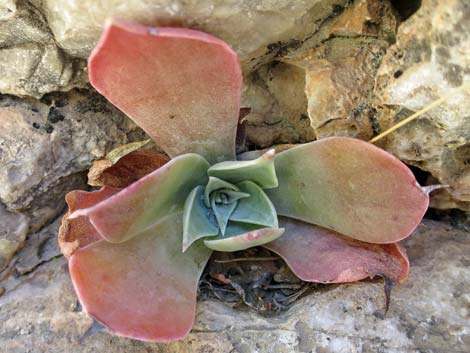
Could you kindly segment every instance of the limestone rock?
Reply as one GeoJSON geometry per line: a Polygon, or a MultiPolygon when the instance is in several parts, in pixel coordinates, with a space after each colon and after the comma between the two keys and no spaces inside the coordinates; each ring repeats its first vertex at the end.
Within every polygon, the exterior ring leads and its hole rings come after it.
{"type": "Polygon", "coordinates": [[[67,90],[73,87],[82,87],[85,82],[84,61],[75,60],[66,55],[56,43],[44,17],[38,8],[26,2],[5,1],[0,6],[0,92],[22,96],[27,95],[39,98],[44,94],[52,91],[67,90]]]}
{"type": "Polygon", "coordinates": [[[13,213],[6,210],[4,206],[0,203],[0,272],[7,265],[17,250],[22,247],[28,231],[29,226],[27,217],[20,213],[13,213]]]}
{"type": "Polygon", "coordinates": [[[470,89],[456,93],[455,89],[470,81],[470,56],[468,50],[470,46],[470,4],[464,0],[441,1],[433,0],[425,0],[416,14],[400,26],[397,36],[397,43],[388,50],[379,70],[375,89],[376,99],[380,112],[378,119],[383,130],[442,96],[449,94],[454,95],[447,102],[428,112],[424,116],[402,128],[388,137],[382,146],[406,162],[429,172],[441,183],[451,185],[449,191],[454,200],[440,193],[440,197],[434,200],[432,206],[440,208],[458,207],[470,209],[470,89]]]}
{"type": "Polygon", "coordinates": [[[129,2],[122,2],[117,6],[115,0],[106,0],[98,2],[91,0],[70,0],[66,2],[59,0],[44,0],[43,11],[57,42],[71,55],[83,58],[88,56],[100,34],[105,19],[110,16],[120,17],[149,25],[162,24],[170,24],[194,28],[211,33],[227,41],[245,61],[266,51],[269,44],[294,38],[301,39],[314,31],[322,20],[332,14],[335,6],[343,6],[347,1],[335,0],[303,0],[299,1],[287,0],[276,1],[264,0],[255,2],[247,0],[232,2],[217,0],[198,1],[194,0],[185,1],[163,0],[140,0],[129,2]]]}
{"type": "Polygon", "coordinates": [[[322,41],[308,44],[304,43],[304,47],[282,59],[287,62],[305,69],[305,92],[308,102],[307,111],[317,138],[321,138],[334,135],[344,135],[364,139],[368,139],[374,132],[375,111],[369,105],[374,84],[375,76],[381,60],[390,44],[394,39],[396,29],[398,22],[398,16],[389,3],[370,0],[356,1],[339,16],[328,22],[317,36],[322,41]]]}
{"type": "Polygon", "coordinates": [[[351,285],[332,285],[307,295],[286,312],[270,317],[263,317],[246,308],[232,308],[227,304],[211,300],[198,303],[198,315],[192,333],[182,341],[166,345],[141,342],[112,336],[105,331],[97,331],[92,320],[81,312],[67,272],[65,259],[57,258],[41,265],[32,272],[16,278],[12,277],[0,283],[6,291],[0,298],[0,347],[10,353],[70,352],[81,353],[99,352],[104,353],[158,353],[255,352],[263,353],[280,352],[393,352],[447,352],[451,346],[454,353],[467,353],[470,340],[468,317],[470,274],[468,270],[469,234],[444,223],[425,221],[406,244],[411,262],[410,278],[407,282],[393,289],[391,307],[387,316],[383,318],[384,301],[382,284],[378,282],[362,282],[351,285]]]}
{"type": "Polygon", "coordinates": [[[106,18],[113,16],[135,21],[148,25],[183,26],[202,30],[215,35],[227,41],[239,54],[246,72],[287,50],[298,47],[304,39],[319,29],[325,19],[334,15],[347,4],[347,0],[283,0],[279,1],[267,0],[254,2],[248,0],[233,2],[217,0],[196,1],[158,0],[140,0],[117,3],[113,0],[98,1],[90,0],[50,0],[14,1],[10,0],[0,4],[0,92],[22,96],[32,96],[38,98],[50,91],[65,91],[75,87],[83,87],[86,82],[85,62],[99,37],[106,18]]]}
{"type": "Polygon", "coordinates": [[[250,112],[242,120],[242,127],[244,131],[247,144],[262,148],[271,146],[275,143],[302,143],[309,142],[315,139],[315,135],[306,112],[307,101],[304,93],[305,81],[305,74],[303,69],[283,62],[276,61],[270,64],[262,66],[245,80],[242,105],[250,108],[250,112]]]}
{"type": "Polygon", "coordinates": [[[33,233],[28,235],[23,248],[18,255],[14,265],[16,272],[21,275],[24,275],[33,271],[40,265],[62,255],[57,242],[57,235],[59,227],[61,223],[61,218],[59,217],[53,222],[42,228],[39,232],[33,233]]]}
{"type": "Polygon", "coordinates": [[[93,161],[104,156],[110,149],[134,139],[145,139],[143,133],[128,119],[98,95],[83,91],[75,91],[67,94],[51,95],[40,101],[4,97],[0,102],[0,122],[2,126],[0,133],[0,201],[4,203],[10,211],[25,211],[31,218],[31,231],[37,230],[47,221],[55,218],[65,205],[63,199],[64,194],[74,188],[84,188],[86,179],[85,173],[93,161]]]}

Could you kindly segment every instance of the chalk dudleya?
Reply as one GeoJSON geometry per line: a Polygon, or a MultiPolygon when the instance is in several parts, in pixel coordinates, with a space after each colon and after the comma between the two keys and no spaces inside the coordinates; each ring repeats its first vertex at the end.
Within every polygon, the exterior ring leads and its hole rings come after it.
{"type": "MultiPolygon", "coordinates": [[[[351,282],[380,275],[398,284],[407,278],[409,265],[405,252],[399,241],[410,235],[423,217],[429,202],[426,190],[419,186],[410,170],[395,157],[367,142],[345,137],[334,137],[296,146],[278,153],[273,149],[257,153],[253,160],[236,160],[235,137],[239,122],[242,75],[237,55],[223,41],[205,33],[183,28],[153,28],[115,19],[107,22],[101,38],[88,61],[90,82],[100,93],[137,123],[170,157],[162,160],[148,154],[138,156],[145,160],[128,165],[127,172],[136,175],[135,181],[113,185],[105,184],[99,191],[71,191],[66,198],[69,209],[63,220],[59,235],[60,248],[68,259],[72,282],[84,310],[115,334],[148,341],[168,342],[180,339],[189,334],[195,318],[198,281],[212,251],[234,251],[261,245],[278,254],[301,280],[323,283],[351,282]]],[[[133,160],[130,152],[125,158],[133,160]]]]}

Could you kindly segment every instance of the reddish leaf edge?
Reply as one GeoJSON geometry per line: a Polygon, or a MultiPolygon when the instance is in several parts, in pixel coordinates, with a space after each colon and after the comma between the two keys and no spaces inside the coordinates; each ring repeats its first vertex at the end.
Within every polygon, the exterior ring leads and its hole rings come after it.
{"type": "MultiPolygon", "coordinates": [[[[409,275],[410,263],[404,247],[400,242],[385,244],[380,244],[368,243],[356,240],[328,229],[291,218],[285,217],[279,219],[281,226],[286,229],[285,234],[278,239],[264,245],[263,246],[281,257],[296,276],[300,279],[307,282],[329,284],[355,283],[367,279],[372,279],[376,277],[381,277],[390,280],[394,285],[402,283],[406,281],[409,275]],[[384,270],[380,271],[372,271],[356,264],[350,264],[348,268],[343,270],[333,278],[326,280],[315,278],[310,273],[310,277],[302,274],[302,266],[294,263],[300,258],[305,259],[310,254],[301,254],[297,251],[289,253],[285,253],[278,247],[282,247],[282,242],[291,237],[302,236],[300,231],[295,234],[295,226],[312,229],[312,242],[316,242],[315,236],[317,231],[322,239],[331,239],[333,243],[331,253],[337,252],[339,247],[344,250],[359,248],[372,253],[381,253],[394,260],[391,263],[395,262],[394,266],[399,266],[388,271],[384,270]]],[[[311,261],[311,266],[321,266],[318,261],[324,261],[323,253],[313,254],[311,261]]],[[[306,243],[301,249],[307,249],[309,245],[306,243]]],[[[319,246],[326,244],[320,239],[319,246]]],[[[371,261],[378,262],[372,256],[371,261]]],[[[326,258],[325,263],[332,259],[326,258]]],[[[358,254],[359,258],[365,254],[358,254]]],[[[378,261],[383,262],[384,258],[378,261]]]]}

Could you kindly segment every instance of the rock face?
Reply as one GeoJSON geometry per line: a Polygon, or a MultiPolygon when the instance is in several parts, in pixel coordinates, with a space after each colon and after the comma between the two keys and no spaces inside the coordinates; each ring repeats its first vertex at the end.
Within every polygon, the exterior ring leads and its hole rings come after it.
{"type": "Polygon", "coordinates": [[[29,225],[27,217],[20,213],[13,213],[6,210],[4,206],[0,204],[0,222],[1,226],[0,231],[0,271],[4,269],[7,265],[17,250],[22,247],[28,231],[29,225]]]}
{"type": "Polygon", "coordinates": [[[392,1],[405,7],[400,14],[390,1],[368,0],[263,0],[259,1],[185,0],[138,0],[128,1],[100,0],[5,0],[0,3],[0,271],[0,351],[13,352],[203,352],[416,352],[467,351],[470,344],[468,309],[470,304],[467,254],[470,250],[469,234],[442,223],[425,222],[408,244],[412,265],[411,280],[394,290],[392,307],[386,319],[381,319],[383,302],[381,283],[361,283],[349,286],[332,286],[305,297],[287,312],[268,318],[215,301],[200,302],[196,328],[184,341],[165,346],[132,341],[94,331],[93,322],[80,311],[67,273],[65,260],[59,256],[55,241],[59,221],[53,221],[64,209],[64,193],[73,189],[85,188],[86,172],[94,160],[102,158],[109,150],[125,143],[147,139],[142,131],[89,87],[85,61],[98,39],[105,17],[116,16],[150,25],[184,26],[207,31],[227,41],[239,54],[244,71],[243,116],[239,137],[239,152],[282,144],[302,143],[333,135],[348,135],[367,140],[441,96],[454,93],[451,99],[378,143],[404,161],[431,174],[431,182],[451,185],[447,190],[437,192],[432,201],[433,207],[470,209],[470,91],[455,91],[470,79],[470,6],[466,0],[422,0],[422,6],[412,17],[408,7],[419,2],[392,1]]]}
{"type": "Polygon", "coordinates": [[[64,206],[63,196],[71,187],[84,188],[86,179],[85,173],[93,160],[103,157],[110,148],[116,147],[133,139],[143,139],[143,135],[132,122],[98,95],[85,91],[74,91],[60,96],[50,95],[40,101],[4,97],[0,102],[0,119],[2,126],[0,133],[0,165],[0,200],[10,211],[23,212],[29,215],[31,231],[36,231],[50,219],[54,219],[64,206]]]}
{"type": "Polygon", "coordinates": [[[470,81],[470,56],[468,52],[470,45],[470,2],[456,0],[444,2],[425,0],[420,10],[400,27],[397,36],[397,43],[388,50],[383,60],[376,79],[375,96],[381,110],[379,117],[380,127],[384,129],[402,119],[404,115],[418,110],[440,97],[450,94],[451,98],[444,104],[428,112],[425,116],[401,129],[386,139],[384,147],[406,162],[429,172],[441,183],[450,185],[449,192],[453,200],[441,193],[439,198],[434,200],[433,206],[440,208],[458,207],[470,210],[470,86],[459,92],[455,89],[470,81]]]}
{"type": "Polygon", "coordinates": [[[288,0],[276,1],[266,0],[254,2],[248,0],[233,2],[217,0],[196,1],[154,0],[141,0],[117,3],[113,0],[98,1],[88,0],[45,0],[22,1],[10,0],[0,4],[0,75],[0,91],[5,93],[38,97],[47,92],[68,90],[72,87],[82,87],[86,81],[84,73],[85,60],[98,40],[105,19],[110,16],[119,17],[149,25],[162,25],[192,27],[217,35],[229,43],[239,54],[244,65],[248,68],[260,62],[266,62],[276,54],[277,50],[269,49],[268,45],[279,46],[285,41],[299,42],[316,31],[324,20],[332,15],[346,4],[347,0],[308,0],[296,1],[288,0]]]}
{"type": "MultiPolygon", "coordinates": [[[[81,353],[98,351],[102,353],[185,352],[197,353],[216,352],[255,352],[264,353],[279,352],[446,352],[451,346],[454,353],[467,352],[470,338],[468,321],[470,298],[467,288],[470,280],[467,256],[470,250],[470,235],[445,223],[426,221],[406,244],[412,265],[409,281],[393,289],[391,308],[387,316],[383,318],[384,297],[381,283],[363,282],[352,285],[332,285],[310,294],[299,301],[288,311],[270,318],[262,317],[247,308],[232,308],[227,304],[215,301],[199,302],[197,319],[192,333],[183,341],[167,345],[146,343],[112,336],[104,331],[94,333],[93,322],[81,312],[67,272],[66,261],[60,257],[41,264],[31,274],[24,270],[24,265],[18,265],[24,274],[16,278],[12,277],[2,283],[6,291],[0,298],[0,347],[8,353],[71,352],[81,353]]],[[[48,260],[53,256],[50,250],[48,260]]]]}

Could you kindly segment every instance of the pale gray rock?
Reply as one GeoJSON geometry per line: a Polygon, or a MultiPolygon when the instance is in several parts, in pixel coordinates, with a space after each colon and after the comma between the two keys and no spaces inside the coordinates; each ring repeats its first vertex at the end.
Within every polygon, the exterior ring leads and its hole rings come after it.
{"type": "Polygon", "coordinates": [[[62,256],[58,245],[57,238],[59,227],[61,223],[61,218],[59,217],[53,222],[44,227],[38,232],[29,234],[26,239],[25,244],[21,251],[18,255],[14,264],[14,268],[19,275],[24,275],[33,271],[38,266],[57,257],[62,256]]]}
{"type": "Polygon", "coordinates": [[[268,61],[286,51],[297,47],[320,28],[324,20],[336,15],[339,9],[344,7],[346,0],[283,0],[279,1],[267,0],[253,2],[248,0],[232,2],[217,0],[196,1],[160,0],[137,0],[128,2],[111,0],[98,1],[92,0],[48,0],[16,1],[8,0],[0,4],[0,92],[22,96],[32,96],[38,98],[50,91],[66,91],[74,87],[83,87],[86,83],[85,61],[98,40],[106,18],[114,16],[150,25],[161,25],[196,28],[215,35],[227,41],[239,54],[246,73],[250,72],[252,68],[268,61]]]}
{"type": "Polygon", "coordinates": [[[44,0],[42,9],[57,42],[71,55],[86,58],[99,37],[105,19],[112,16],[140,22],[148,25],[163,24],[171,24],[199,29],[215,35],[225,40],[237,51],[243,62],[266,53],[270,44],[295,39],[302,40],[318,28],[322,20],[333,14],[336,6],[343,6],[347,2],[343,0],[302,0],[298,1],[288,0],[236,1],[208,0],[202,1],[192,0],[186,1],[164,0],[137,0],[130,2],[107,0],[97,2],[93,0],[70,0],[65,2],[60,0],[44,0]]]}
{"type": "Polygon", "coordinates": [[[44,17],[39,8],[26,1],[3,1],[0,5],[0,92],[22,96],[28,95],[39,98],[46,93],[53,91],[64,91],[76,87],[83,87],[86,81],[84,67],[84,61],[80,61],[70,57],[57,45],[44,17]]]}
{"type": "Polygon", "coordinates": [[[144,134],[127,118],[98,95],[85,91],[74,91],[67,94],[50,95],[41,101],[4,97],[0,102],[0,122],[2,126],[0,135],[0,200],[11,211],[23,211],[31,217],[31,231],[36,231],[49,220],[55,218],[64,207],[64,194],[74,188],[84,188],[86,179],[85,174],[93,160],[101,158],[111,149],[132,140],[146,139],[144,134]]]}
{"type": "Polygon", "coordinates": [[[0,271],[5,268],[17,250],[18,250],[23,246],[29,226],[27,217],[20,213],[15,213],[7,211],[5,207],[0,202],[0,271]]]}
{"type": "Polygon", "coordinates": [[[351,285],[332,285],[307,295],[286,312],[270,317],[263,317],[246,308],[232,308],[227,304],[211,300],[198,303],[198,313],[193,332],[182,341],[166,345],[141,342],[112,336],[105,331],[95,331],[92,320],[80,311],[67,271],[66,259],[55,258],[39,266],[32,272],[16,278],[11,277],[0,283],[6,290],[0,298],[0,346],[5,352],[14,353],[70,352],[81,353],[95,352],[106,353],[158,353],[255,352],[262,353],[319,352],[323,353],[358,352],[427,353],[452,351],[456,353],[467,353],[470,336],[470,325],[468,321],[470,298],[468,287],[470,280],[468,256],[470,249],[470,234],[444,223],[425,221],[406,244],[411,262],[410,278],[407,282],[393,289],[391,309],[383,319],[384,301],[382,283],[362,282],[351,285]]]}

